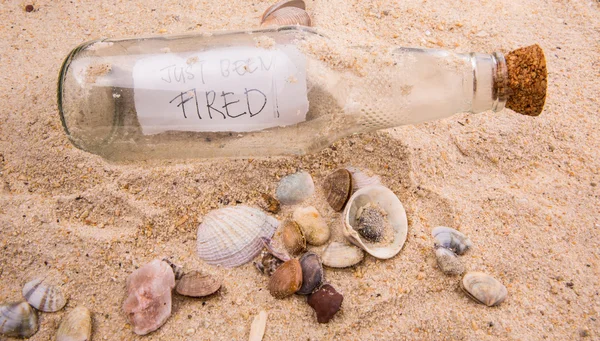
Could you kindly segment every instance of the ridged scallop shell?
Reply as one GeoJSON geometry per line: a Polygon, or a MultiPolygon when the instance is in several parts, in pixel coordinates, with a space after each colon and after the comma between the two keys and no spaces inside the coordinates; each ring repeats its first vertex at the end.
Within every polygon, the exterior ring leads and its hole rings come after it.
{"type": "Polygon", "coordinates": [[[222,278],[208,274],[201,273],[197,271],[192,271],[186,274],[181,278],[176,287],[176,291],[178,294],[190,297],[202,297],[210,295],[219,290],[222,284],[222,278]]]}
{"type": "Polygon", "coordinates": [[[350,267],[357,264],[363,260],[364,256],[364,251],[361,249],[355,246],[337,242],[331,242],[324,251],[322,255],[323,265],[334,268],[343,268],[350,267]]]}
{"type": "Polygon", "coordinates": [[[289,7],[294,7],[299,8],[305,10],[306,8],[305,2],[302,0],[284,0],[276,3],[269,7],[263,14],[261,18],[261,23],[271,14],[276,11],[282,8],[289,7]]]}
{"type": "Polygon", "coordinates": [[[465,274],[460,282],[461,289],[472,299],[482,304],[489,306],[494,306],[503,302],[508,294],[506,287],[500,282],[491,276],[480,272],[472,272],[465,274]]]}
{"type": "Polygon", "coordinates": [[[438,247],[435,251],[436,258],[438,266],[442,272],[443,272],[447,275],[458,275],[462,274],[465,270],[464,266],[460,260],[455,253],[448,249],[442,247],[438,247]]]}
{"type": "Polygon", "coordinates": [[[351,173],[353,185],[353,193],[360,189],[368,186],[381,185],[381,180],[380,176],[376,175],[369,175],[370,171],[367,170],[363,171],[355,167],[345,167],[351,173]]]}
{"type": "Polygon", "coordinates": [[[273,12],[261,22],[261,27],[276,26],[285,26],[292,25],[311,26],[312,23],[310,15],[304,9],[293,7],[284,7],[286,8],[281,8],[273,12]]]}
{"type": "Polygon", "coordinates": [[[438,226],[432,230],[432,235],[435,239],[435,243],[436,247],[441,247],[446,248],[452,251],[458,255],[464,254],[472,245],[471,240],[465,235],[459,231],[451,228],[442,226],[438,226]]]}
{"type": "Polygon", "coordinates": [[[323,184],[323,188],[326,196],[326,200],[335,211],[342,211],[352,193],[352,177],[350,172],[346,169],[338,169],[327,176],[323,184]]]}
{"type": "Polygon", "coordinates": [[[30,305],[38,310],[46,312],[55,312],[63,308],[66,303],[66,299],[61,290],[60,287],[48,284],[41,279],[34,279],[24,285],[22,292],[25,299],[30,305]]]}
{"type": "Polygon", "coordinates": [[[380,259],[387,259],[396,255],[402,248],[407,238],[408,224],[405,210],[402,204],[395,194],[389,189],[380,185],[375,185],[362,188],[353,194],[346,206],[343,216],[344,221],[343,228],[344,235],[349,241],[358,246],[373,256],[380,259]],[[353,225],[356,221],[357,215],[364,206],[371,205],[382,209],[386,213],[386,217],[393,230],[393,241],[381,245],[377,245],[364,240],[356,230],[353,225]]]}
{"type": "Polygon", "coordinates": [[[39,327],[37,313],[27,302],[21,302],[17,303],[5,304],[0,305],[0,334],[11,337],[22,337],[26,338],[30,337],[36,333],[39,327]]]}
{"type": "Polygon", "coordinates": [[[204,218],[197,231],[197,255],[211,265],[221,265],[225,267],[235,267],[246,263],[253,259],[263,248],[261,237],[271,238],[279,224],[278,220],[258,209],[245,206],[223,208],[209,212],[204,218]]]}
{"type": "Polygon", "coordinates": [[[91,341],[92,323],[90,310],[83,306],[79,306],[74,309],[65,317],[63,319],[57,331],[56,341],[91,341]]]}

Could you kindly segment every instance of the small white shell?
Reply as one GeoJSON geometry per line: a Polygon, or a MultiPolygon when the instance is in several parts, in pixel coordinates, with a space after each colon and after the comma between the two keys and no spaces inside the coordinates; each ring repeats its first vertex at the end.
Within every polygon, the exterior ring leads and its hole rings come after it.
{"type": "Polygon", "coordinates": [[[58,329],[56,337],[56,341],[87,341],[91,340],[92,324],[90,310],[83,306],[79,306],[74,309],[65,317],[63,319],[58,329]]]}
{"type": "Polygon", "coordinates": [[[465,274],[460,282],[460,286],[467,295],[474,300],[482,304],[489,306],[494,306],[503,302],[508,294],[506,287],[500,282],[491,276],[480,272],[470,272],[465,274]]]}
{"type": "Polygon", "coordinates": [[[261,23],[265,21],[271,14],[283,8],[289,7],[293,7],[305,10],[306,6],[303,0],[283,0],[274,4],[265,10],[261,18],[261,23]]]}
{"type": "Polygon", "coordinates": [[[310,27],[312,23],[311,18],[307,11],[303,9],[294,7],[284,7],[286,8],[281,8],[271,13],[261,24],[262,27],[275,26],[280,26],[297,25],[306,26],[310,27]]]}
{"type": "Polygon", "coordinates": [[[203,219],[197,233],[197,255],[211,265],[221,265],[225,267],[235,267],[246,263],[253,259],[263,248],[261,237],[271,238],[279,225],[279,221],[258,209],[246,206],[236,206],[219,209],[209,212],[203,219]]]}
{"type": "Polygon", "coordinates": [[[459,231],[451,228],[442,226],[438,226],[432,230],[432,235],[435,239],[435,245],[441,247],[446,248],[452,251],[458,255],[464,254],[468,249],[472,247],[472,243],[470,239],[465,235],[459,231]]]}
{"type": "Polygon", "coordinates": [[[389,188],[379,185],[364,187],[353,194],[345,208],[343,216],[344,221],[343,228],[344,235],[349,241],[358,246],[373,256],[380,259],[387,259],[396,255],[402,248],[407,238],[408,224],[405,210],[402,204],[395,194],[389,188]],[[369,204],[377,206],[386,212],[388,221],[393,229],[393,241],[387,244],[380,246],[364,241],[357,231],[353,227],[359,209],[369,204]]]}
{"type": "Polygon", "coordinates": [[[11,337],[22,337],[26,338],[30,337],[36,333],[38,329],[38,319],[36,311],[26,302],[20,302],[18,303],[6,304],[0,305],[0,334],[11,337]]]}
{"type": "Polygon", "coordinates": [[[364,256],[364,251],[361,249],[352,245],[336,242],[331,242],[324,251],[321,257],[324,265],[329,267],[336,268],[344,268],[352,266],[357,264],[363,260],[364,256]]]}
{"type": "Polygon", "coordinates": [[[313,195],[315,189],[313,180],[310,174],[304,171],[299,171],[295,173],[285,176],[280,181],[276,193],[277,198],[283,205],[293,205],[298,204],[313,195]]]}
{"type": "Polygon", "coordinates": [[[251,325],[249,341],[261,341],[263,338],[265,332],[267,319],[268,315],[266,311],[262,311],[256,316],[255,316],[251,325]]]}
{"type": "Polygon", "coordinates": [[[66,299],[59,286],[50,285],[46,283],[41,279],[34,279],[24,285],[22,293],[27,302],[32,306],[38,310],[46,312],[55,312],[63,308],[66,303],[66,299]]]}
{"type": "Polygon", "coordinates": [[[360,189],[368,186],[381,185],[381,180],[380,176],[376,175],[369,175],[370,171],[366,170],[367,171],[362,171],[358,168],[349,166],[345,168],[351,173],[352,177],[352,188],[354,192],[360,189]]]}

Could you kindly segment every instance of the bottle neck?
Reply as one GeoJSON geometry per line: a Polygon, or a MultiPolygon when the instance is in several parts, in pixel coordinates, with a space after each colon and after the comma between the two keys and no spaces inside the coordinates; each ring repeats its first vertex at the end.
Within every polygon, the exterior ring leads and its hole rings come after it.
{"type": "Polygon", "coordinates": [[[508,97],[507,70],[506,62],[502,53],[498,52],[490,54],[471,53],[469,56],[471,62],[473,86],[472,105],[469,112],[476,113],[491,110],[495,112],[503,110],[508,97]]]}

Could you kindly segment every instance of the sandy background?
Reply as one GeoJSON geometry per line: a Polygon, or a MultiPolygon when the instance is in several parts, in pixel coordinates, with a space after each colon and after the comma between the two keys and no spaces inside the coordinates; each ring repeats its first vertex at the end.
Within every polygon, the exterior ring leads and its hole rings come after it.
{"type": "MultiPolygon", "coordinates": [[[[505,51],[538,42],[545,50],[550,71],[547,107],[540,118],[521,117],[508,110],[477,115],[459,115],[442,121],[347,138],[316,155],[262,160],[160,162],[116,165],[72,147],[60,126],[56,102],[56,78],[63,59],[71,49],[87,39],[165,33],[178,33],[255,27],[269,1],[34,1],[35,12],[25,13],[26,1],[0,1],[0,303],[20,299],[22,284],[41,273],[61,282],[71,298],[65,311],[41,315],[40,331],[30,340],[51,340],[63,315],[80,303],[93,311],[93,340],[246,340],[252,317],[261,310],[269,311],[265,340],[367,340],[412,339],[455,340],[551,340],[600,339],[600,159],[599,114],[600,72],[600,3],[595,0],[553,1],[424,1],[316,0],[307,2],[316,26],[335,39],[350,44],[383,42],[400,46],[442,47],[461,52],[505,51]],[[349,165],[372,168],[402,200],[409,216],[409,237],[401,254],[384,263],[369,257],[355,269],[326,270],[327,279],[345,296],[342,311],[327,325],[318,324],[311,308],[298,296],[282,300],[272,298],[266,289],[267,279],[250,264],[230,270],[210,269],[195,257],[195,235],[199,217],[212,209],[237,203],[254,204],[262,191],[273,194],[279,177],[301,168],[310,172],[318,184],[332,169],[349,165]],[[192,300],[175,296],[172,316],[160,330],[145,337],[135,337],[122,312],[126,278],[136,267],[165,254],[185,266],[224,274],[224,289],[212,298],[192,300]],[[462,258],[469,269],[487,272],[508,286],[509,298],[500,307],[488,308],[470,301],[458,288],[458,278],[444,276],[436,267],[430,230],[439,224],[458,228],[472,238],[475,247],[462,258]]],[[[312,200],[334,224],[338,219],[318,194],[312,200]]]]}

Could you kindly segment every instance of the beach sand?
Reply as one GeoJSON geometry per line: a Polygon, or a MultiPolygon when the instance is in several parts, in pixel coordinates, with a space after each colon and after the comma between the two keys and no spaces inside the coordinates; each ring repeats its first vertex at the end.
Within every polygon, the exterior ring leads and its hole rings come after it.
{"type": "MultiPolygon", "coordinates": [[[[77,305],[86,305],[93,313],[93,340],[247,340],[252,318],[262,310],[269,312],[265,340],[600,340],[600,138],[598,131],[600,120],[600,2],[593,0],[557,1],[424,1],[318,0],[306,2],[315,26],[332,38],[349,45],[374,44],[451,49],[458,52],[502,52],[537,43],[545,50],[549,72],[546,108],[539,118],[524,117],[509,110],[473,115],[462,114],[440,121],[351,136],[311,156],[258,159],[162,161],[115,164],[71,146],[60,124],[56,101],[56,80],[61,63],[70,50],[82,42],[97,38],[255,28],[270,1],[89,1],[33,1],[34,11],[25,12],[26,1],[0,1],[0,302],[20,300],[23,283],[37,276],[47,276],[62,284],[70,298],[65,310],[40,314],[40,329],[30,340],[52,340],[62,318],[77,305]],[[268,279],[250,264],[231,269],[211,268],[195,256],[196,231],[202,216],[213,209],[238,203],[254,205],[262,192],[273,194],[280,178],[301,168],[311,173],[319,189],[325,176],[334,169],[350,165],[370,169],[403,201],[409,220],[409,236],[403,249],[395,258],[382,262],[369,256],[358,266],[348,269],[326,269],[326,280],[345,296],[342,309],[329,324],[320,324],[302,295],[276,300],[266,290],[268,279]],[[189,299],[174,295],[173,314],[161,329],[144,337],[134,335],[122,309],[127,275],[140,266],[163,255],[186,267],[224,275],[222,291],[206,299],[189,299]],[[471,301],[460,290],[458,277],[445,276],[436,266],[430,229],[440,225],[455,227],[470,237],[475,246],[462,257],[468,270],[486,272],[505,284],[510,295],[500,306],[489,308],[471,301]]],[[[339,239],[339,215],[329,208],[320,189],[310,201],[325,215],[339,239]]],[[[284,219],[293,208],[285,207],[277,218],[284,219]]]]}

